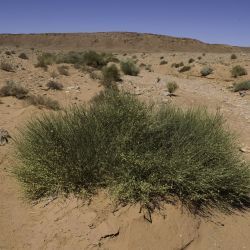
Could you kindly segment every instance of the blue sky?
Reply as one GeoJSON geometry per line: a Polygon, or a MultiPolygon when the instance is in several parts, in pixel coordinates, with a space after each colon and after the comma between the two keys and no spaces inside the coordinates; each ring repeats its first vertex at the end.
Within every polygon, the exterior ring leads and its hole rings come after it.
{"type": "Polygon", "coordinates": [[[195,38],[210,43],[221,43],[245,46],[250,46],[250,0],[239,0],[235,1],[229,0],[175,0],[171,1],[165,0],[156,0],[152,1],[144,0],[92,0],[88,1],[80,0],[0,0],[0,33],[32,33],[55,32],[86,32],[109,31],[124,31],[153,33],[170,35],[174,36],[195,38]]]}

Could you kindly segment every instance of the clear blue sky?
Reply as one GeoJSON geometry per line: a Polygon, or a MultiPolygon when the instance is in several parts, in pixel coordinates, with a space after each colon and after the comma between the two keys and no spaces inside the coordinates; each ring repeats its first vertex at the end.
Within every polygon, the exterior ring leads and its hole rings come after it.
{"type": "Polygon", "coordinates": [[[196,38],[203,41],[211,43],[222,43],[235,45],[250,46],[250,0],[171,0],[173,1],[164,0],[85,0],[0,0],[0,33],[32,33],[55,32],[86,32],[109,31],[121,31],[142,32],[163,34],[181,37],[187,37],[196,38]]]}

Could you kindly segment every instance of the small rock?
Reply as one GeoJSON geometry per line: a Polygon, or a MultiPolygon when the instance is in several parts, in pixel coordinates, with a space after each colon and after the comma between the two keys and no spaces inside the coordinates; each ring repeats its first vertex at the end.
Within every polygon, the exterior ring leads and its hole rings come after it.
{"type": "Polygon", "coordinates": [[[246,147],[241,147],[239,150],[244,153],[250,153],[250,148],[246,147]]]}

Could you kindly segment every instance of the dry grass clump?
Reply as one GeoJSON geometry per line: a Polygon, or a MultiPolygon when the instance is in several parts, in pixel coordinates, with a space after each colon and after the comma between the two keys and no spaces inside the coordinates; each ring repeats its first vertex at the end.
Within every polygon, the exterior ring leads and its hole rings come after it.
{"type": "Polygon", "coordinates": [[[231,71],[232,77],[237,78],[239,76],[247,75],[247,73],[246,69],[239,65],[235,66],[234,66],[231,71]]]}
{"type": "Polygon", "coordinates": [[[140,71],[138,67],[137,67],[133,61],[129,60],[128,61],[124,61],[120,63],[121,68],[122,72],[126,75],[136,76],[138,75],[140,71]]]}
{"type": "Polygon", "coordinates": [[[168,82],[166,86],[167,86],[167,88],[168,92],[172,95],[174,95],[174,94],[179,87],[177,83],[173,81],[174,82],[168,82]]]}
{"type": "Polygon", "coordinates": [[[190,70],[192,68],[189,66],[184,66],[178,71],[181,73],[185,72],[190,70]]]}
{"type": "Polygon", "coordinates": [[[166,60],[162,60],[160,63],[160,65],[164,65],[169,63],[166,61],[166,60]]]}
{"type": "Polygon", "coordinates": [[[244,81],[239,83],[235,83],[233,86],[233,90],[236,92],[243,90],[250,90],[250,80],[246,81],[244,81]]]}
{"type": "Polygon", "coordinates": [[[58,82],[53,81],[49,81],[46,86],[49,88],[47,89],[56,90],[62,90],[63,88],[63,84],[58,82]]]}
{"type": "Polygon", "coordinates": [[[210,67],[206,66],[202,68],[200,72],[202,76],[207,76],[213,73],[213,69],[210,67]]]}
{"type": "Polygon", "coordinates": [[[70,75],[68,69],[69,71],[69,67],[65,65],[60,65],[62,66],[58,66],[57,69],[60,75],[69,76],[70,75]]]}
{"type": "Polygon", "coordinates": [[[7,81],[5,85],[0,89],[0,96],[13,96],[17,98],[18,99],[22,99],[26,97],[28,93],[28,90],[22,86],[23,85],[17,83],[13,81],[7,81]]]}
{"type": "Polygon", "coordinates": [[[231,58],[233,60],[237,59],[237,57],[234,53],[233,55],[232,53],[231,58]]]}
{"type": "Polygon", "coordinates": [[[51,99],[50,97],[39,95],[30,95],[27,99],[28,103],[32,105],[37,106],[41,108],[45,108],[55,110],[59,110],[60,108],[60,107],[59,103],[55,100],[51,99]]]}
{"type": "Polygon", "coordinates": [[[24,53],[20,53],[18,57],[22,59],[27,60],[29,59],[27,55],[24,53]]]}
{"type": "Polygon", "coordinates": [[[103,82],[102,80],[104,86],[110,88],[108,87],[113,87],[115,82],[117,82],[121,80],[121,77],[118,69],[116,65],[114,64],[110,65],[112,66],[107,66],[102,69],[103,78],[103,82]]]}
{"type": "Polygon", "coordinates": [[[130,204],[139,203],[150,211],[164,202],[175,197],[181,200],[184,205],[196,212],[205,213],[214,207],[223,211],[230,211],[235,208],[242,208],[249,207],[250,177],[249,165],[240,158],[239,152],[232,135],[224,129],[222,116],[218,114],[210,115],[203,109],[191,109],[183,111],[170,105],[165,105],[157,109],[140,102],[132,95],[108,89],[95,97],[88,107],[84,106],[75,106],[63,112],[48,114],[30,121],[16,139],[17,156],[19,160],[19,164],[15,171],[16,176],[24,185],[27,196],[31,199],[35,199],[73,193],[90,195],[102,188],[108,189],[115,199],[122,204],[130,204]]]}
{"type": "Polygon", "coordinates": [[[2,70],[9,72],[15,72],[14,66],[10,63],[8,62],[3,62],[5,61],[1,62],[0,67],[2,70]]]}

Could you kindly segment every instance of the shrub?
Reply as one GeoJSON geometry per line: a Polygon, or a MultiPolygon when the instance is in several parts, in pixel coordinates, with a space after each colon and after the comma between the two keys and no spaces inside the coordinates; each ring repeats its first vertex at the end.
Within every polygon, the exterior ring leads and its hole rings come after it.
{"type": "Polygon", "coordinates": [[[2,70],[9,72],[15,72],[15,70],[13,66],[11,66],[13,65],[7,62],[1,62],[0,67],[2,70]]]}
{"type": "Polygon", "coordinates": [[[59,110],[60,108],[60,107],[59,103],[55,100],[51,99],[50,97],[39,95],[32,95],[28,97],[27,100],[29,104],[40,107],[43,107],[54,110],[59,110]]]}
{"type": "Polygon", "coordinates": [[[184,65],[184,63],[182,62],[180,63],[174,63],[170,66],[176,68],[183,67],[184,65]]]}
{"type": "Polygon", "coordinates": [[[55,90],[62,90],[63,88],[63,84],[53,81],[49,81],[46,86],[50,89],[55,90]]]}
{"type": "Polygon", "coordinates": [[[113,83],[119,81],[120,81],[120,74],[118,68],[113,63],[113,65],[106,67],[104,67],[102,71],[103,77],[103,82],[104,86],[109,87],[113,86],[113,83]]]}
{"type": "Polygon", "coordinates": [[[120,65],[121,65],[121,69],[125,75],[137,76],[139,74],[139,70],[135,64],[133,63],[135,62],[129,61],[124,61],[126,62],[121,62],[120,65]]]}
{"type": "Polygon", "coordinates": [[[28,93],[28,90],[21,85],[13,81],[7,81],[5,85],[0,89],[0,96],[13,96],[17,98],[17,99],[21,99],[25,98],[28,93]]]}
{"type": "Polygon", "coordinates": [[[201,60],[203,58],[200,56],[196,58],[199,60],[201,60]]]}
{"type": "Polygon", "coordinates": [[[210,115],[203,109],[183,111],[165,104],[160,110],[146,106],[129,94],[111,90],[107,90],[96,97],[90,104],[88,108],[84,106],[75,107],[63,112],[48,114],[29,122],[25,128],[16,139],[17,155],[21,162],[15,171],[18,178],[24,185],[28,197],[32,199],[70,193],[81,194],[86,193],[90,195],[100,188],[108,188],[118,201],[124,204],[140,202],[141,206],[151,209],[172,197],[177,197],[187,206],[201,212],[205,212],[214,207],[226,211],[236,208],[244,208],[250,205],[249,193],[250,189],[250,172],[248,164],[242,161],[232,135],[223,128],[223,119],[219,114],[210,115]]]}
{"type": "Polygon", "coordinates": [[[243,90],[250,90],[250,81],[245,81],[238,83],[234,84],[234,90],[235,92],[243,90]]]}
{"type": "Polygon", "coordinates": [[[237,56],[234,54],[232,54],[231,57],[232,60],[237,59],[237,56]]]}
{"type": "Polygon", "coordinates": [[[190,64],[196,61],[192,58],[190,58],[188,62],[190,64]]]}
{"type": "Polygon", "coordinates": [[[160,60],[163,60],[164,58],[164,56],[162,56],[161,55],[160,60]]]}
{"type": "Polygon", "coordinates": [[[167,88],[169,93],[172,94],[178,89],[178,84],[175,82],[168,82],[167,84],[167,88]]]}
{"type": "Polygon", "coordinates": [[[62,66],[58,66],[57,69],[59,73],[60,74],[65,76],[69,76],[69,72],[68,71],[69,67],[65,65],[60,65],[62,66]]]}
{"type": "Polygon", "coordinates": [[[8,56],[12,55],[11,51],[5,51],[5,54],[8,56]]]}
{"type": "Polygon", "coordinates": [[[190,70],[192,68],[189,66],[183,66],[179,71],[180,73],[185,72],[190,70]]]}
{"type": "Polygon", "coordinates": [[[166,61],[166,60],[162,60],[160,63],[160,65],[164,65],[169,63],[166,61]]]}
{"type": "Polygon", "coordinates": [[[246,69],[239,65],[235,66],[234,66],[231,71],[232,77],[238,78],[236,77],[240,76],[247,75],[247,73],[246,69]]]}
{"type": "Polygon", "coordinates": [[[97,68],[101,68],[107,64],[107,63],[104,58],[105,56],[105,54],[99,55],[101,54],[99,54],[94,51],[87,51],[84,55],[84,59],[83,59],[85,64],[92,67],[97,68]]]}
{"type": "Polygon", "coordinates": [[[214,70],[210,67],[206,67],[208,66],[204,67],[203,67],[200,72],[202,76],[206,76],[210,75],[213,71],[214,70]]]}
{"type": "Polygon", "coordinates": [[[20,53],[19,56],[19,58],[26,60],[30,59],[28,57],[25,53],[20,53]]]}
{"type": "Polygon", "coordinates": [[[51,53],[44,53],[40,55],[37,58],[38,61],[36,65],[34,66],[39,67],[40,67],[46,70],[47,70],[49,64],[50,65],[51,65],[56,62],[56,55],[51,53]]]}
{"type": "Polygon", "coordinates": [[[53,70],[50,74],[50,75],[54,80],[57,76],[58,78],[58,73],[57,72],[53,70]]]}

